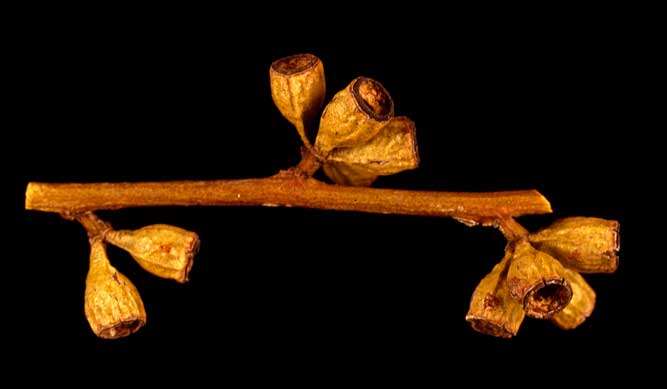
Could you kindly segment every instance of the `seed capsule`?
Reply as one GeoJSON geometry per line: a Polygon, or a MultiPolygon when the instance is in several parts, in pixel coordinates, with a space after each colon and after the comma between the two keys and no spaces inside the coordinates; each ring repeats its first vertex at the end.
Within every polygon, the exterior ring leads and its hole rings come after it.
{"type": "Polygon", "coordinates": [[[508,247],[505,256],[502,261],[495,266],[490,273],[483,278],[475,290],[472,297],[469,310],[465,319],[471,324],[472,328],[481,333],[504,338],[510,338],[517,334],[525,315],[522,306],[510,296],[506,280],[506,276],[512,249],[508,247]]]}
{"type": "Polygon", "coordinates": [[[86,281],[84,309],[88,321],[94,333],[99,337],[109,339],[125,337],[139,330],[146,322],[146,314],[143,303],[137,290],[130,280],[120,273],[110,264],[106,252],[105,245],[99,238],[92,238],[91,243],[90,266],[86,281]]]}
{"type": "Polygon", "coordinates": [[[199,248],[199,239],[197,234],[174,226],[166,225],[150,225],[137,230],[129,230],[109,231],[104,238],[110,243],[129,252],[132,256],[145,270],[159,277],[175,280],[182,283],[186,282],[193,263],[194,256],[199,248]]]}
{"type": "Polygon", "coordinates": [[[322,115],[316,141],[316,148],[321,155],[325,157],[334,149],[338,147],[348,147],[365,143],[375,136],[394,115],[394,105],[390,95],[379,82],[365,77],[358,77],[345,88],[337,93],[325,108],[322,115]]]}
{"type": "Polygon", "coordinates": [[[378,176],[395,174],[402,171],[416,168],[419,163],[419,158],[416,139],[416,131],[414,123],[406,117],[394,117],[373,138],[362,144],[354,146],[337,148],[328,155],[324,165],[324,172],[335,182],[342,185],[369,186],[378,176]]]}
{"type": "Polygon", "coordinates": [[[517,242],[508,272],[507,278],[511,296],[522,304],[527,315],[534,318],[543,319],[549,318],[561,310],[569,303],[572,296],[572,290],[565,277],[565,270],[559,262],[547,254],[533,248],[530,243],[524,239],[517,242]]]}
{"type": "Polygon", "coordinates": [[[567,267],[582,273],[610,273],[615,271],[618,266],[619,234],[619,223],[615,221],[589,217],[571,217],[558,220],[548,227],[536,233],[529,236],[530,242],[537,248],[557,258],[567,267]]]}
{"type": "Polygon", "coordinates": [[[591,314],[595,306],[596,298],[595,292],[580,274],[569,269],[565,269],[565,276],[572,289],[572,298],[569,304],[561,311],[555,314],[551,319],[556,325],[562,329],[574,329],[583,323],[591,314]]]}
{"type": "Polygon", "coordinates": [[[271,64],[270,71],[270,82],[273,101],[283,116],[295,126],[305,144],[310,145],[305,132],[306,126],[312,123],[320,113],[326,90],[323,64],[319,58],[311,54],[299,54],[279,59],[271,64]]]}

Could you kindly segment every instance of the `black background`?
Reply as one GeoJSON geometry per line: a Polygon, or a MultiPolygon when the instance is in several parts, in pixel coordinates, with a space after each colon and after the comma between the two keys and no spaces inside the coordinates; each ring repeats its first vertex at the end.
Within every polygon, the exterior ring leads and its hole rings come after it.
{"type": "Polygon", "coordinates": [[[245,20],[237,26],[209,19],[152,17],[107,19],[93,18],[16,30],[25,41],[17,47],[15,79],[21,86],[14,99],[21,117],[14,128],[22,153],[12,160],[21,263],[27,264],[28,282],[21,281],[21,305],[31,325],[21,347],[31,358],[66,352],[86,360],[136,358],[137,366],[166,359],[177,370],[185,360],[211,361],[224,376],[265,377],[314,373],[328,379],[354,370],[386,378],[415,366],[419,376],[449,367],[495,365],[521,367],[532,364],[557,371],[561,365],[596,362],[608,370],[629,357],[621,348],[635,343],[637,315],[635,273],[644,259],[636,250],[637,223],[630,210],[629,185],[637,147],[629,129],[636,47],[621,23],[602,25],[585,20],[509,19],[475,13],[422,22],[419,15],[399,13],[381,22],[351,19],[301,24],[287,17],[275,24],[245,20]],[[298,163],[299,138],[271,102],[267,69],[274,59],[300,52],[313,52],[325,63],[328,98],[359,74],[379,80],[392,93],[398,114],[409,116],[417,123],[421,165],[417,170],[379,179],[375,186],[410,189],[481,191],[537,188],[551,201],[555,214],[521,218],[530,230],[546,225],[558,217],[580,215],[620,220],[622,228],[621,266],[615,274],[586,276],[599,296],[594,314],[576,331],[561,331],[548,322],[527,319],[513,341],[496,339],[473,332],[464,320],[472,290],[503,253],[504,239],[496,230],[464,227],[453,220],[280,208],[147,208],[98,213],[118,228],[136,228],[157,222],[176,225],[199,233],[203,243],[188,284],[182,285],[149,276],[122,251],[109,248],[113,264],[138,286],[148,312],[148,325],[130,338],[107,342],[92,335],[82,311],[88,249],[83,229],[54,215],[22,210],[23,195],[27,181],[82,182],[262,177],[298,163]],[[329,31],[325,38],[312,32],[316,29],[329,31]]]}

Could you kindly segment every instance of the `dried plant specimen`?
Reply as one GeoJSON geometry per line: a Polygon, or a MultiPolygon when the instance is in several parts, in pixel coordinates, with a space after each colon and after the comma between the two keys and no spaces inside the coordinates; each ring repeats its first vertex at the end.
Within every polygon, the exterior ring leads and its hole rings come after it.
{"type": "Polygon", "coordinates": [[[335,95],[322,111],[326,86],[323,62],[313,54],[299,54],[274,61],[270,66],[269,79],[273,101],[283,116],[295,127],[303,145],[301,163],[270,177],[233,180],[74,184],[30,183],[26,190],[26,209],[57,213],[70,220],[78,221],[87,231],[91,244],[90,268],[86,282],[85,313],[93,332],[101,338],[120,338],[134,333],[147,322],[144,306],[134,285],[111,265],[104,246],[110,243],[125,250],[147,271],[157,276],[183,283],[187,281],[199,243],[198,234],[168,225],[153,225],[134,230],[116,230],[95,215],[93,211],[149,206],[282,206],[404,215],[451,217],[469,226],[498,227],[508,241],[504,257],[479,284],[473,294],[466,319],[477,332],[508,339],[516,335],[525,317],[550,320],[563,329],[574,329],[592,314],[596,295],[578,272],[613,272],[617,269],[619,244],[618,222],[595,218],[573,217],[558,220],[549,227],[532,234],[514,219],[523,215],[552,213],[551,204],[536,190],[481,193],[418,191],[367,188],[379,177],[417,168],[419,161],[415,123],[407,117],[394,115],[394,103],[389,93],[380,82],[366,77],[357,77],[335,95]],[[328,184],[312,178],[321,167],[334,184],[328,184]],[[309,138],[320,114],[319,127],[314,144],[309,138]]]}
{"type": "Polygon", "coordinates": [[[513,245],[508,245],[503,259],[492,270],[489,274],[485,276],[474,291],[466,319],[476,331],[486,334],[504,338],[509,338],[516,335],[525,316],[523,305],[511,296],[507,282],[506,276],[514,250],[513,245]]]}
{"type": "Polygon", "coordinates": [[[316,119],[319,114],[325,95],[325,81],[323,65],[319,58],[311,54],[299,54],[274,61],[270,68],[270,82],[273,101],[285,118],[295,126],[304,144],[310,147],[306,132],[306,125],[316,119]]]}
{"type": "Polygon", "coordinates": [[[93,237],[90,242],[91,249],[89,270],[86,280],[86,284],[84,310],[89,323],[94,333],[101,338],[115,338],[127,336],[139,330],[146,322],[146,313],[140,296],[136,288],[129,279],[115,269],[110,263],[107,257],[105,243],[97,237],[93,237]]]}
{"type": "Polygon", "coordinates": [[[365,143],[374,137],[390,120],[394,114],[394,103],[389,94],[379,82],[365,77],[359,77],[354,80],[344,89],[337,93],[323,111],[315,145],[322,156],[326,156],[337,147],[348,147],[365,143]]]}
{"type": "Polygon", "coordinates": [[[170,279],[183,283],[187,281],[189,272],[192,266],[194,257],[199,246],[199,237],[194,233],[171,225],[150,225],[134,231],[124,230],[116,231],[110,230],[103,236],[106,241],[129,252],[132,256],[145,270],[159,277],[170,279]]]}
{"type": "Polygon", "coordinates": [[[589,217],[568,217],[560,220],[548,227],[529,236],[530,242],[536,247],[559,258],[566,266],[582,273],[612,273],[617,269],[618,263],[619,236],[618,232],[619,222],[589,217]]]}
{"type": "Polygon", "coordinates": [[[391,119],[375,136],[366,142],[355,146],[336,148],[327,156],[323,168],[327,176],[336,183],[342,185],[369,186],[378,176],[394,174],[406,170],[418,168],[419,160],[417,146],[415,125],[411,120],[405,117],[396,117],[391,119]]]}
{"type": "Polygon", "coordinates": [[[533,248],[530,243],[523,239],[516,242],[507,276],[510,294],[515,300],[521,302],[527,315],[534,318],[543,319],[548,318],[565,307],[570,301],[572,294],[572,290],[564,275],[565,271],[561,263],[547,254],[533,248]]]}

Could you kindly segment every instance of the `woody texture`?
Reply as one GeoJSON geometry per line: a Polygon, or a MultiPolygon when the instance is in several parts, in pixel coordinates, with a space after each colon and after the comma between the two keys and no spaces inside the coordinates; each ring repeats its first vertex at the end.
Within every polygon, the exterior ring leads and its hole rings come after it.
{"type": "Polygon", "coordinates": [[[279,111],[295,128],[303,144],[300,164],[269,177],[233,180],[118,183],[28,183],[24,207],[28,210],[53,212],[81,224],[88,234],[90,245],[90,263],[85,288],[84,312],[92,330],[98,337],[110,339],[125,337],[139,330],[147,321],[145,309],[137,288],[111,265],[106,249],[109,244],[127,251],[142,268],[156,276],[182,283],[187,282],[200,241],[196,233],[168,225],[151,225],[135,230],[116,229],[96,216],[94,211],[153,206],[279,206],[419,216],[451,217],[469,226],[489,226],[498,228],[507,240],[505,252],[473,292],[466,319],[475,331],[506,339],[515,336],[525,318],[549,320],[561,329],[575,329],[593,313],[597,295],[580,274],[613,272],[618,268],[619,222],[592,217],[566,217],[536,232],[527,231],[516,219],[521,216],[552,213],[550,202],[536,190],[472,193],[375,189],[368,187],[379,177],[417,168],[419,163],[415,123],[407,117],[396,116],[393,99],[379,81],[360,76],[338,91],[325,106],[325,74],[322,60],[311,54],[300,54],[280,59],[271,64],[269,74],[272,98],[279,111]],[[316,180],[313,176],[321,167],[332,184],[316,180]],[[308,136],[316,132],[313,143],[308,136]]]}

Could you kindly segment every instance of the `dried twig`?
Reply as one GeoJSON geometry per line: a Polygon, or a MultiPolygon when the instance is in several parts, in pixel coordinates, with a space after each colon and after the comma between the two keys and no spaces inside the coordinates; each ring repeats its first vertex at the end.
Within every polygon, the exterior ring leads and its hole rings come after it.
{"type": "Polygon", "coordinates": [[[238,180],[157,182],[147,183],[54,184],[40,183],[29,183],[26,194],[26,209],[71,214],[93,211],[148,206],[247,206],[251,205],[297,207],[377,213],[453,217],[481,224],[488,224],[499,219],[530,214],[542,214],[551,212],[550,203],[538,192],[533,190],[525,191],[480,193],[436,192],[362,188],[326,184],[311,178],[306,178],[295,174],[285,173],[269,178],[238,180]]]}
{"type": "Polygon", "coordinates": [[[308,140],[309,127],[320,113],[325,93],[323,64],[316,56],[305,54],[280,59],[272,64],[270,72],[272,97],[283,116],[295,126],[304,146],[301,163],[272,177],[236,180],[69,184],[29,183],[26,192],[25,209],[58,213],[68,219],[79,221],[87,231],[91,245],[91,265],[86,284],[85,313],[95,334],[104,338],[119,338],[135,332],[146,322],[145,310],[136,288],[108,262],[105,244],[115,245],[129,252],[144,269],[160,277],[186,283],[199,243],[197,234],[167,225],[152,225],[133,231],[117,231],[94,215],[92,211],[151,206],[278,206],[388,214],[451,217],[471,226],[478,225],[499,227],[508,242],[503,260],[483,279],[473,295],[467,319],[475,330],[495,336],[511,337],[516,334],[525,316],[553,320],[561,328],[572,329],[584,322],[594,308],[595,294],[577,272],[613,272],[618,264],[618,222],[592,218],[566,218],[533,235],[515,220],[517,216],[551,213],[551,205],[537,190],[482,193],[441,192],[367,188],[377,177],[415,168],[419,165],[415,124],[407,117],[395,117],[393,101],[380,82],[364,77],[357,78],[335,96],[322,112],[316,142],[308,140]],[[327,184],[311,177],[321,168],[336,185],[327,184]]]}

